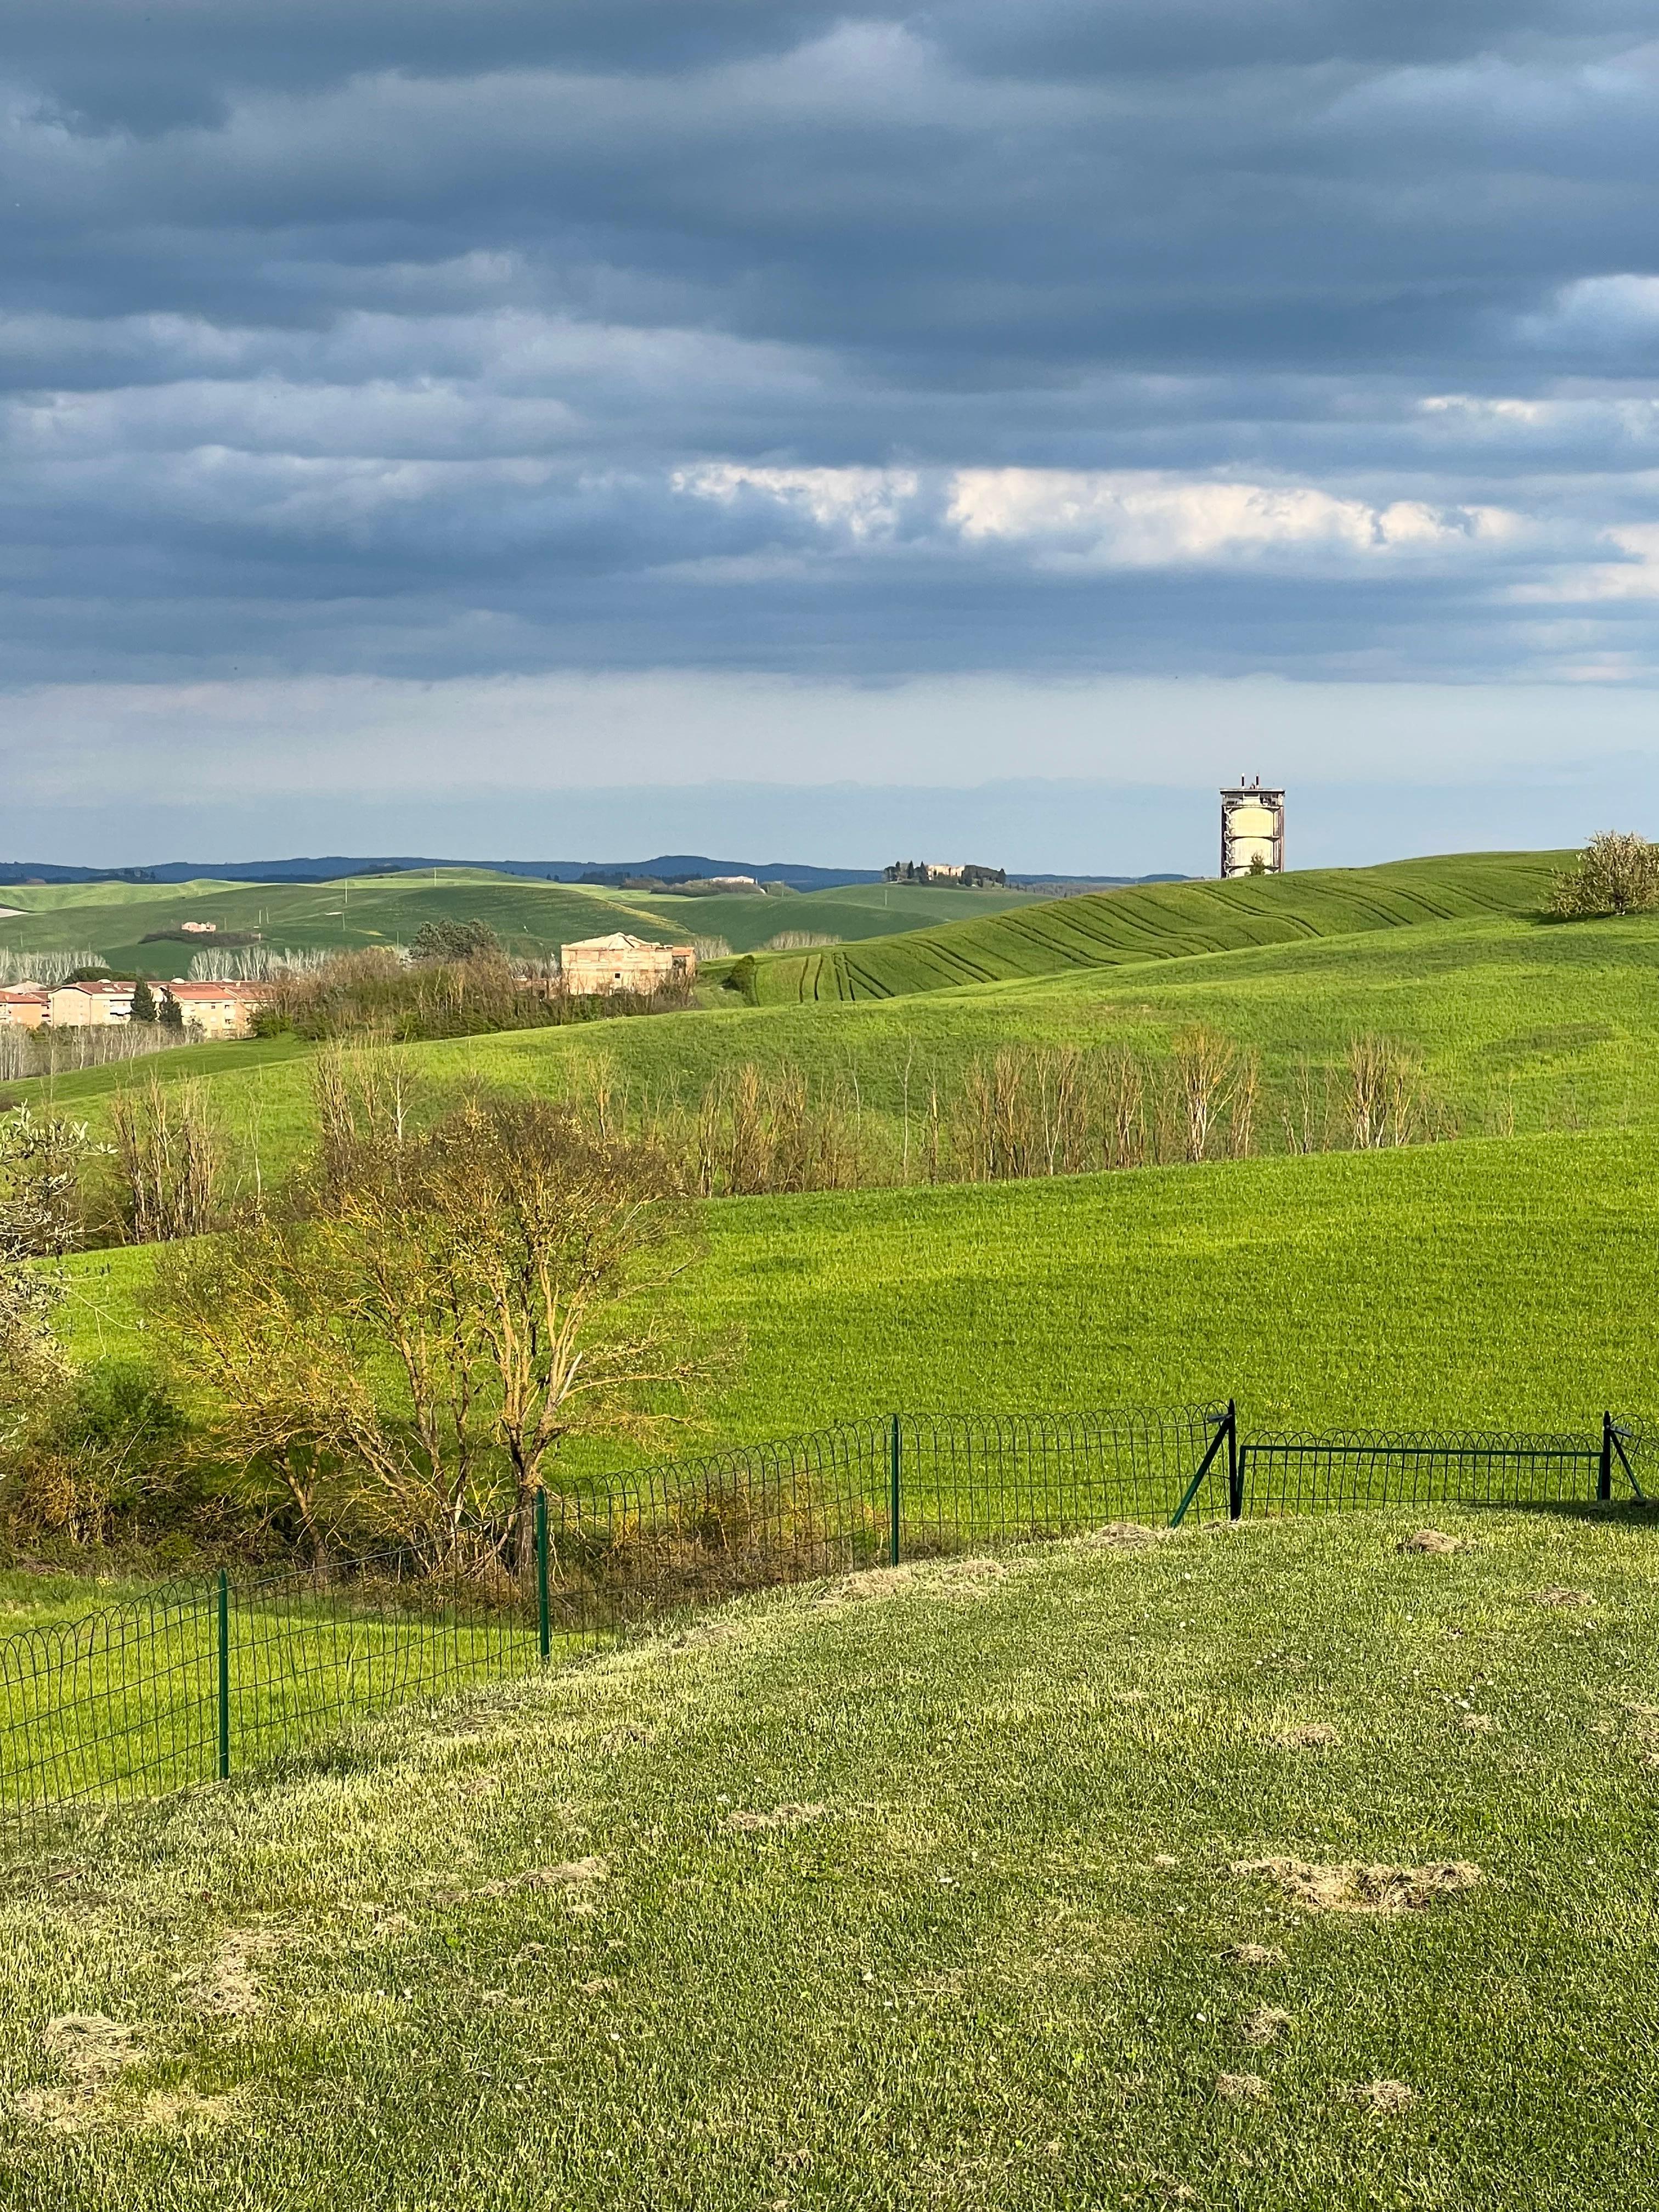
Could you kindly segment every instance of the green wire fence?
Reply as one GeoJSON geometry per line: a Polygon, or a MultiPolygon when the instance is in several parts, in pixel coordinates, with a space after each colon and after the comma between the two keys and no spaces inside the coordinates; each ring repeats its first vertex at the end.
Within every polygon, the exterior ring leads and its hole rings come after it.
{"type": "Polygon", "coordinates": [[[1599,1438],[1417,1432],[1242,1435],[1232,1402],[1179,1407],[1026,1417],[890,1417],[679,1461],[538,1498],[533,1544],[515,1559],[510,1531],[477,1531],[471,1562],[433,1569],[408,1548],[322,1564],[238,1571],[157,1589],[136,1601],[0,1641],[0,1814],[163,1796],[321,1742],[351,1721],[581,1656],[751,1590],[916,1559],[1040,1542],[1121,1522],[1144,1524],[1445,1503],[1559,1505],[1642,1498],[1650,1439],[1642,1424],[1605,1415],[1599,1438]]]}

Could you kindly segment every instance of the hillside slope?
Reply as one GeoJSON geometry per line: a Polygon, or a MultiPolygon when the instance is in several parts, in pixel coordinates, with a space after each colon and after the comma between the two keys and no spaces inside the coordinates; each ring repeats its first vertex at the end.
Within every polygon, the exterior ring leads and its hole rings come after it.
{"type": "MultiPolygon", "coordinates": [[[[1340,1084],[1355,1036],[1382,1036],[1421,1053],[1426,1082],[1457,1127],[1468,1133],[1607,1126],[1659,1115],[1659,915],[1558,926],[1510,919],[1439,923],[1123,965],[1073,969],[1052,976],[888,999],[747,1008],[730,992],[694,1012],[398,1048],[405,1073],[436,1099],[468,1081],[562,1096],[605,1082],[617,1098],[693,1101],[722,1069],[791,1066],[857,1099],[857,1112],[896,1127],[922,1113],[931,1083],[958,1086],[967,1063],[1011,1047],[1128,1045],[1162,1055],[1181,1027],[1197,1020],[1261,1054],[1263,1089],[1256,1142],[1271,1150],[1285,1142],[1280,1113],[1307,1082],[1340,1084]]],[[[257,1134],[266,1173],[280,1172],[307,1119],[311,1047],[275,1041],[188,1048],[142,1064],[137,1080],[209,1078],[239,1150],[257,1134]]],[[[56,1078],[58,1103],[100,1121],[109,1093],[136,1079],[117,1066],[56,1078]]]]}
{"type": "MultiPolygon", "coordinates": [[[[732,1378],[701,1406],[693,1431],[672,1431],[655,1452],[776,1435],[892,1409],[1012,1412],[1237,1398],[1250,1425],[1486,1427],[1598,1433],[1601,1411],[1659,1409],[1659,1346],[1649,1318],[1659,1303],[1659,1130],[1653,1128],[1166,1168],[1032,1182],[719,1200],[702,1208],[708,1255],[683,1281],[684,1334],[735,1348],[732,1378]]],[[[72,1262],[65,1324],[79,1355],[148,1356],[135,1298],[154,1247],[86,1255],[72,1262]]],[[[570,1462],[591,1469],[641,1456],[613,1442],[595,1442],[570,1462]]]]}
{"type": "Polygon", "coordinates": [[[1443,1558],[1401,1553],[1413,1522],[1359,1516],[878,1573],[740,1605],[687,1636],[368,1729],[315,1757],[150,1811],[102,1814],[0,1897],[0,2054],[9,2201],[38,2212],[174,2212],[183,2202],[332,2212],[342,2204],[489,2212],[754,2212],[754,2207],[1200,2207],[1201,2212],[1650,2205],[1659,2192],[1646,2064],[1651,1993],[1650,1811],[1659,1556],[1638,1521],[1442,1511],[1436,1518],[1468,1547],[1443,1558]]]}
{"type": "Polygon", "coordinates": [[[1055,974],[1076,968],[1114,965],[1481,916],[1540,912],[1554,872],[1570,862],[1569,854],[1459,854],[1363,869],[1298,872],[1279,877],[1158,885],[1109,891],[1056,902],[982,921],[965,921],[909,934],[903,942],[775,957],[760,964],[757,982],[761,1003],[883,998],[1055,974]]]}

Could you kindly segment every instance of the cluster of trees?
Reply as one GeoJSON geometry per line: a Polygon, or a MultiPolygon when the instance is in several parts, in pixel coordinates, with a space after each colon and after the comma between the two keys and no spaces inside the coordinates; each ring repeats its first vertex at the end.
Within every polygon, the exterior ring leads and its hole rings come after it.
{"type": "Polygon", "coordinates": [[[90,1147],[78,1127],[14,1116],[6,1139],[0,1326],[6,1416],[0,1425],[0,1508],[14,1535],[276,1545],[326,1561],[395,1547],[411,1564],[489,1576],[522,1569],[535,1494],[563,1445],[578,1433],[643,1436],[675,1415],[714,1364],[672,1324],[664,1294],[696,1249],[674,1176],[647,1146],[585,1128],[568,1108],[477,1094],[423,1121],[383,1055],[331,1052],[319,1062],[314,1141],[283,1194],[214,1216],[198,1134],[201,1105],[156,1088],[116,1132],[115,1147],[138,1170],[137,1231],[167,1234],[146,1295],[146,1362],[75,1371],[51,1329],[60,1285],[39,1262],[70,1249],[79,1231],[74,1188],[90,1147]]]}
{"type": "Polygon", "coordinates": [[[856,1066],[814,1072],[787,1061],[724,1067],[692,1097],[619,1086],[602,1062],[586,1070],[574,1103],[597,1128],[640,1133],[662,1158],[677,1164],[683,1187],[702,1197],[896,1186],[921,1182],[991,1182],[1253,1156],[1264,1148],[1295,1152],[1406,1146],[1438,1140],[1455,1133],[1454,1120],[1431,1089],[1417,1051],[1388,1038],[1358,1034],[1335,1065],[1304,1057],[1268,1091],[1256,1052],[1199,1023],[1180,1030],[1164,1052],[1127,1047],[1015,1046],[974,1055],[952,1076],[919,1064],[914,1047],[902,1069],[889,1071],[878,1106],[867,1098],[856,1066]]]}
{"type": "Polygon", "coordinates": [[[185,1027],[184,1012],[170,989],[163,985],[159,1000],[148,979],[140,978],[135,987],[130,1017],[131,1021],[143,1024],[154,1024],[181,1033],[185,1027]]]}

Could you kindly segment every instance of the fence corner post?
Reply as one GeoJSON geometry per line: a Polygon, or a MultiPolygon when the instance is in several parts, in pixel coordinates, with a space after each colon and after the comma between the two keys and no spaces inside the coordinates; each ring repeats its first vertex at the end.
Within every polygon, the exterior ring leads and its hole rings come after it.
{"type": "Polygon", "coordinates": [[[217,1774],[220,1780],[228,1779],[230,1770],[229,1578],[228,1570],[221,1568],[216,1595],[217,1697],[217,1774]]]}
{"type": "Polygon", "coordinates": [[[534,1526],[537,1579],[538,1647],[540,1661],[547,1662],[550,1655],[550,1616],[547,1498],[544,1486],[538,1486],[535,1497],[534,1526]]]}
{"type": "Polygon", "coordinates": [[[1612,1496],[1612,1463],[1614,1424],[1610,1412],[1604,1411],[1599,1464],[1597,1497],[1599,1502],[1610,1502],[1612,1496]]]}
{"type": "Polygon", "coordinates": [[[1243,1506],[1243,1460],[1238,1448],[1236,1401],[1230,1397],[1226,1419],[1228,1469],[1229,1514],[1231,1522],[1242,1519],[1243,1506]]]}
{"type": "Polygon", "coordinates": [[[902,1434],[900,1416],[896,1413],[891,1416],[890,1450],[890,1498],[889,1502],[890,1538],[889,1549],[890,1565],[896,1567],[900,1564],[900,1533],[902,1496],[902,1434]]]}

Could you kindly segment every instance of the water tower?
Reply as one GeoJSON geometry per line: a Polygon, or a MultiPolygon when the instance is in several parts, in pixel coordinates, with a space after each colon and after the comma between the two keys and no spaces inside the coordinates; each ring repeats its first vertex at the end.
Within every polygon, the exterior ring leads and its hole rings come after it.
{"type": "Polygon", "coordinates": [[[1224,878],[1283,872],[1285,866],[1285,792],[1281,789],[1263,789],[1258,777],[1254,783],[1221,790],[1221,877],[1224,878]]]}

